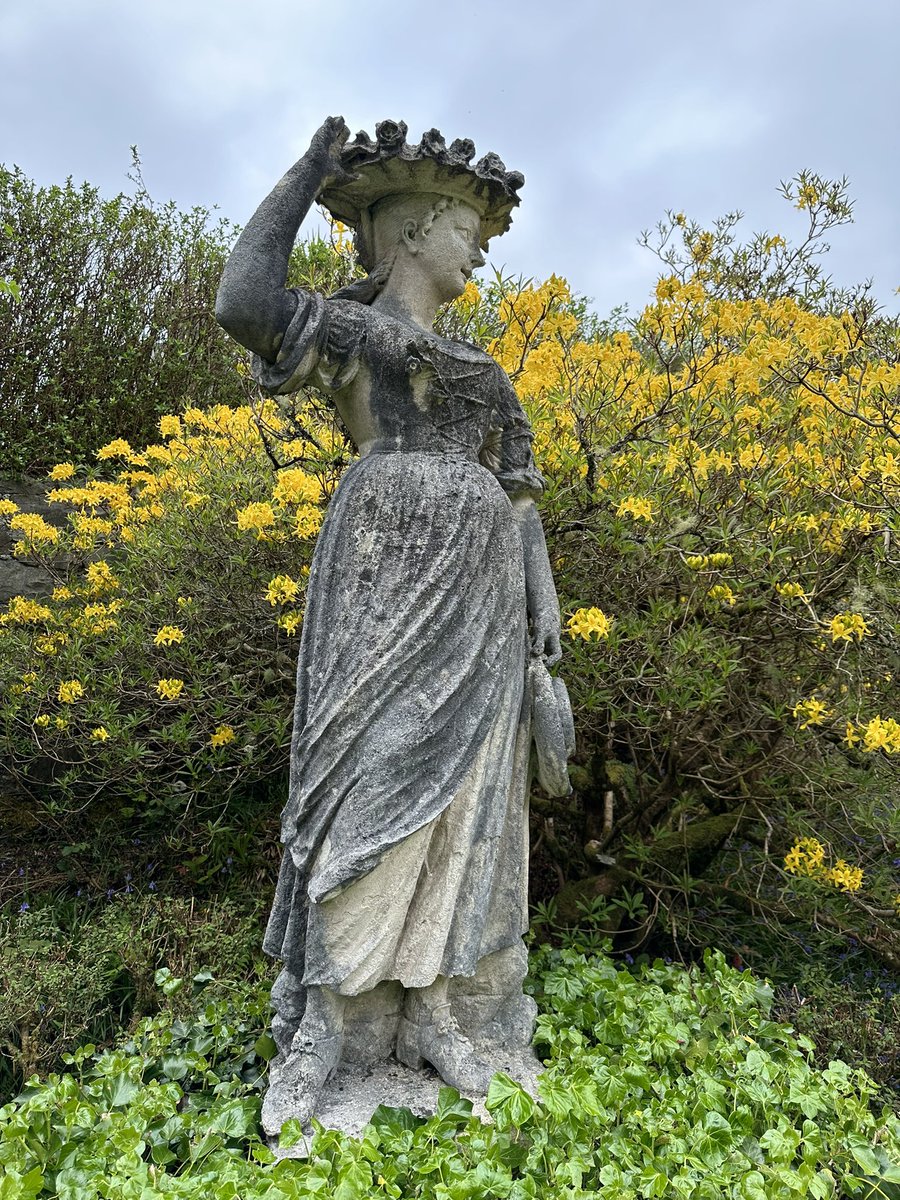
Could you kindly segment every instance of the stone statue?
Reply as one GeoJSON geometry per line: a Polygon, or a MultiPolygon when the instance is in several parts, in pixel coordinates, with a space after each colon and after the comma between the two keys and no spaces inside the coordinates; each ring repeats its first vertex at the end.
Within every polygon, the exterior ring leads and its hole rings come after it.
{"type": "Polygon", "coordinates": [[[563,685],[546,670],[560,658],[559,608],[536,504],[544,483],[532,460],[530,428],[506,374],[479,348],[436,336],[431,325],[439,307],[462,293],[491,237],[506,231],[522,180],[491,153],[472,165],[472,142],[446,143],[435,130],[410,147],[405,124],[386,121],[351,142],[342,118],[329,118],[247,224],[226,264],[215,308],[220,324],[254,354],[255,378],[270,395],[312,385],[328,393],[359,451],[329,506],[312,563],[299,657],[289,793],[282,824],[284,856],[264,948],[285,965],[273,989],[273,1035],[279,1049],[263,1111],[264,1128],[274,1134],[288,1116],[309,1119],[327,1077],[341,1063],[369,1063],[392,1054],[413,1069],[429,1062],[447,1083],[472,1096],[484,1096],[493,1072],[491,1045],[531,1044],[535,1003],[524,995],[527,857],[527,805],[533,744],[542,785],[557,795],[569,791],[565,763],[572,746],[571,714],[563,685]],[[300,222],[316,199],[354,230],[358,255],[369,275],[328,298],[285,287],[288,259],[300,222]]]}

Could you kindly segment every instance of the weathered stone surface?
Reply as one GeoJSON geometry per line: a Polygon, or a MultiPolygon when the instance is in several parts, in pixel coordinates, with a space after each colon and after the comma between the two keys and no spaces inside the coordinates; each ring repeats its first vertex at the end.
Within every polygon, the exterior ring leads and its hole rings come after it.
{"type": "MultiPolygon", "coordinates": [[[[350,1136],[360,1136],[378,1105],[409,1109],[415,1116],[428,1117],[436,1111],[439,1092],[445,1081],[430,1067],[413,1070],[393,1060],[384,1060],[368,1068],[342,1065],[322,1088],[316,1107],[316,1118],[325,1128],[337,1129],[350,1136]]],[[[506,1048],[494,1042],[477,1046],[480,1053],[490,1055],[495,1066],[522,1084],[533,1095],[537,1096],[537,1078],[543,1066],[529,1048],[506,1048]]],[[[304,1158],[308,1154],[313,1132],[307,1125],[304,1137],[293,1146],[279,1150],[276,1136],[271,1139],[278,1158],[304,1158]]],[[[473,1114],[486,1122],[490,1121],[482,1096],[472,1095],[473,1114]]]]}
{"type": "Polygon", "coordinates": [[[538,717],[541,782],[550,791],[566,792],[572,721],[566,696],[545,671],[560,655],[559,609],[535,501],[544,485],[531,456],[531,431],[508,377],[481,349],[438,337],[431,326],[438,307],[463,292],[489,236],[505,229],[522,179],[491,155],[470,167],[471,144],[445,145],[436,130],[410,148],[402,124],[382,123],[375,143],[361,134],[350,147],[341,118],[328,118],[309,148],[249,220],[227,264],[216,300],[223,326],[255,354],[254,377],[273,396],[311,384],[329,395],[360,453],[329,506],[311,567],[299,659],[289,794],[281,825],[285,853],[264,947],[286,965],[273,990],[273,1031],[279,1050],[261,1119],[270,1135],[289,1117],[324,1119],[333,1085],[360,1093],[371,1111],[398,1080],[430,1096],[427,1074],[411,1078],[385,1061],[389,1049],[414,1073],[429,1065],[461,1092],[484,1096],[502,1053],[529,1063],[535,1004],[524,995],[528,790],[534,714],[538,717]],[[284,287],[286,262],[300,221],[316,196],[354,224],[370,275],[329,299],[284,287]]]}

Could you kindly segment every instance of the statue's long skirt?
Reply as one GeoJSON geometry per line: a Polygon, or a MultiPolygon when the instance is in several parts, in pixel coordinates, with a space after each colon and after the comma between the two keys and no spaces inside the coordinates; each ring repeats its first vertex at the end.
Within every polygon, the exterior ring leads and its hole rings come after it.
{"type": "Polygon", "coordinates": [[[311,567],[298,666],[289,797],[282,818],[283,862],[264,945],[297,979],[354,995],[392,978],[409,987],[427,986],[438,975],[473,975],[480,957],[518,942],[526,926],[527,800],[530,716],[524,693],[527,635],[522,545],[509,498],[489,471],[471,459],[416,451],[368,455],[349,469],[328,509],[311,567]]]}

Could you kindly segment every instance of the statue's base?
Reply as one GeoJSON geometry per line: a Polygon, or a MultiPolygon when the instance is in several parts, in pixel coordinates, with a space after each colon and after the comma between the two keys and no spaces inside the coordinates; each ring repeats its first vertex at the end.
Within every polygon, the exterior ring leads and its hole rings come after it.
{"type": "MultiPolygon", "coordinates": [[[[420,1070],[411,1069],[391,1058],[369,1068],[341,1066],[324,1086],[317,1105],[316,1120],[323,1126],[356,1137],[360,1135],[379,1105],[408,1109],[416,1116],[428,1117],[436,1111],[439,1091],[445,1085],[435,1071],[427,1067],[420,1070]]],[[[489,1059],[498,1071],[503,1071],[518,1081],[533,1094],[537,1094],[536,1079],[542,1067],[530,1046],[501,1050],[495,1045],[490,1048],[489,1059]]],[[[277,1148],[278,1137],[270,1139],[270,1146],[279,1158],[304,1158],[308,1155],[313,1131],[307,1128],[303,1137],[290,1148],[277,1148]]],[[[490,1120],[482,1097],[469,1097],[473,1102],[473,1113],[484,1121],[490,1120]]]]}

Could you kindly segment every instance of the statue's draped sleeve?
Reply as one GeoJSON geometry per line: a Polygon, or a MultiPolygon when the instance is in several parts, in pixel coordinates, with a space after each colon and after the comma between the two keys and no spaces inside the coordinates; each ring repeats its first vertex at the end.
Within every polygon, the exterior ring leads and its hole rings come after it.
{"type": "Polygon", "coordinates": [[[490,431],[480,454],[480,460],[495,476],[503,488],[512,498],[525,497],[538,500],[547,483],[537,469],[532,452],[533,432],[507,374],[497,366],[494,408],[490,431]]]}
{"type": "Polygon", "coordinates": [[[326,391],[339,391],[350,383],[356,374],[366,338],[365,310],[355,301],[326,300],[320,295],[297,289],[289,289],[297,302],[294,315],[285,332],[275,360],[270,361],[257,355],[253,355],[253,377],[262,389],[272,395],[291,393],[308,384],[326,391]]]}

